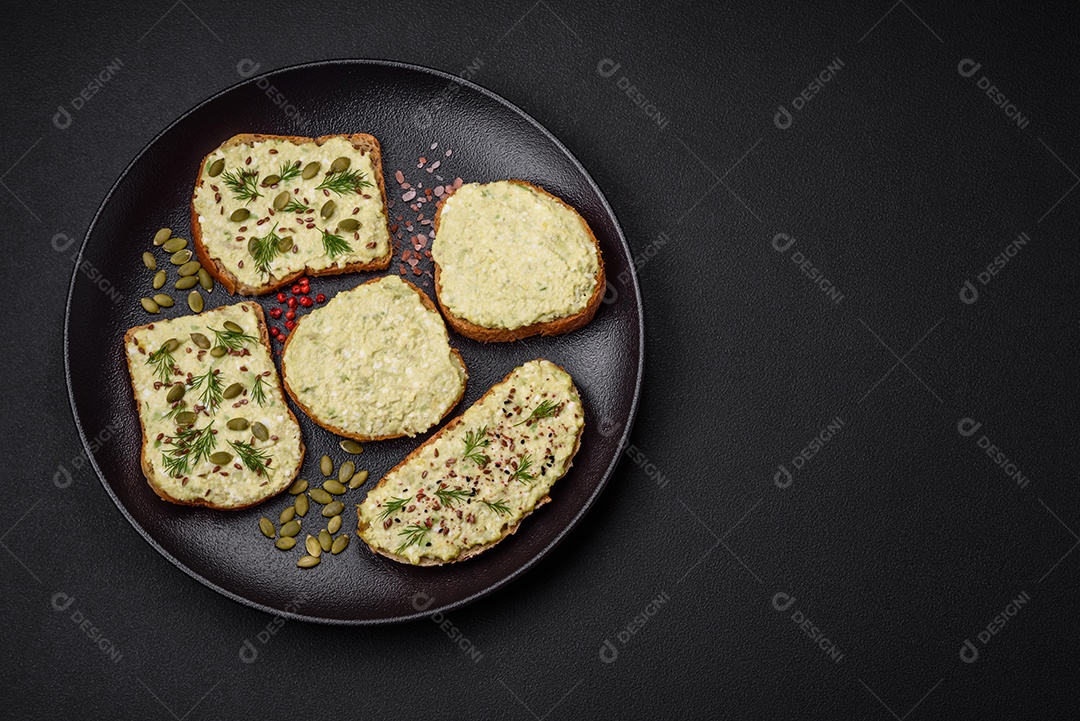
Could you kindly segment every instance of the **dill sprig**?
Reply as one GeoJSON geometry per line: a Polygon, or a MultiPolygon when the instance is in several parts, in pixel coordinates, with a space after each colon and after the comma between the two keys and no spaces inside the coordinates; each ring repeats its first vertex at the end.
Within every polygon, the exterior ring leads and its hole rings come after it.
{"type": "Polygon", "coordinates": [[[221,175],[221,180],[230,190],[237,200],[243,200],[248,203],[262,195],[258,191],[258,171],[238,168],[233,171],[227,171],[221,175]]]}
{"type": "Polygon", "coordinates": [[[301,174],[301,168],[300,161],[295,161],[291,164],[286,161],[282,165],[278,173],[279,178],[278,185],[279,185],[301,174]]]}
{"type": "Polygon", "coordinates": [[[258,340],[255,337],[244,333],[242,330],[238,332],[225,327],[221,330],[209,328],[215,335],[218,345],[224,347],[229,350],[239,350],[245,346],[248,342],[254,342],[258,340]]]}
{"type": "Polygon", "coordinates": [[[164,419],[173,420],[177,414],[186,410],[186,401],[181,400],[176,403],[174,407],[173,407],[165,414],[164,419]]]}
{"type": "Polygon", "coordinates": [[[268,472],[268,468],[270,457],[263,449],[257,449],[249,443],[238,441],[229,441],[229,444],[240,458],[245,466],[250,470],[254,471],[258,475],[268,472]]]}
{"type": "Polygon", "coordinates": [[[379,518],[384,521],[392,515],[402,509],[412,499],[411,495],[410,497],[397,497],[393,498],[385,504],[380,514],[379,518]]]}
{"type": "Polygon", "coordinates": [[[351,246],[340,236],[332,234],[328,231],[324,229],[322,232],[322,241],[324,248],[326,254],[332,259],[336,258],[337,256],[352,252],[351,246]]]}
{"type": "Polygon", "coordinates": [[[410,524],[397,535],[404,537],[404,541],[397,549],[395,553],[400,554],[409,547],[413,545],[420,545],[423,541],[430,529],[428,527],[416,524],[410,524]]]}
{"type": "Polygon", "coordinates": [[[480,501],[499,515],[503,515],[504,514],[509,515],[511,512],[510,508],[502,502],[490,502],[486,500],[480,501]]]}
{"type": "Polygon", "coordinates": [[[168,474],[173,477],[179,477],[190,472],[192,465],[209,456],[216,444],[216,438],[212,431],[213,420],[208,425],[199,430],[192,427],[180,429],[175,438],[171,438],[166,441],[174,447],[163,452],[163,465],[168,474]]]}
{"type": "Polygon", "coordinates": [[[330,172],[316,188],[320,190],[329,190],[340,195],[347,193],[359,193],[361,188],[368,187],[373,187],[371,183],[365,179],[363,172],[346,170],[341,172],[330,172]]]}
{"type": "Polygon", "coordinates": [[[486,425],[478,430],[467,432],[464,438],[465,448],[463,459],[472,460],[477,466],[482,467],[486,465],[490,460],[488,456],[483,453],[478,451],[479,448],[487,448],[490,444],[490,440],[486,437],[487,427],[486,425]]]}
{"type": "Polygon", "coordinates": [[[267,235],[262,237],[253,237],[249,243],[249,251],[254,260],[257,270],[264,275],[270,275],[270,265],[281,252],[279,244],[282,238],[276,234],[276,222],[267,235]]]}
{"type": "Polygon", "coordinates": [[[166,383],[171,379],[175,364],[175,360],[169,348],[169,344],[167,342],[157,350],[149,354],[146,363],[154,366],[154,373],[161,382],[166,383]]]}
{"type": "Polygon", "coordinates": [[[251,397],[259,406],[263,406],[267,400],[266,391],[267,384],[264,380],[262,375],[256,376],[251,389],[251,397]]]}
{"type": "Polygon", "coordinates": [[[212,411],[220,405],[223,399],[223,384],[216,369],[208,368],[205,374],[193,377],[187,382],[190,387],[197,390],[201,388],[200,400],[203,406],[212,411]]]}
{"type": "Polygon", "coordinates": [[[473,494],[470,490],[457,490],[439,489],[434,493],[444,507],[451,508],[455,502],[462,502],[466,499],[471,498],[473,494]]]}
{"type": "Polygon", "coordinates": [[[510,477],[511,480],[515,480],[524,483],[530,483],[535,481],[535,476],[527,472],[532,466],[532,460],[530,455],[526,454],[521,460],[513,474],[510,477]]]}
{"type": "Polygon", "coordinates": [[[282,208],[282,212],[290,213],[291,212],[303,213],[312,211],[314,209],[301,202],[292,197],[287,204],[282,208]]]}
{"type": "Polygon", "coordinates": [[[539,404],[526,419],[514,425],[519,425],[526,424],[530,425],[541,419],[555,416],[557,414],[560,404],[553,400],[547,400],[539,404]]]}

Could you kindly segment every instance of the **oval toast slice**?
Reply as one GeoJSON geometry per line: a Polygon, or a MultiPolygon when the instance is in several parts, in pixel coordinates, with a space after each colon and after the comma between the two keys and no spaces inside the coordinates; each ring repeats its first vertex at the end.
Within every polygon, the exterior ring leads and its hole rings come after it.
{"type": "Polygon", "coordinates": [[[597,239],[584,219],[568,204],[538,186],[519,180],[507,180],[484,184],[471,183],[463,185],[441,202],[435,218],[436,235],[432,245],[437,297],[449,324],[460,334],[479,341],[511,341],[535,335],[559,335],[585,326],[596,313],[606,288],[603,262],[597,239]]]}
{"type": "Polygon", "coordinates": [[[395,276],[383,276],[338,294],[326,304],[301,318],[285,343],[282,359],[282,376],[287,392],[314,422],[341,436],[360,441],[368,441],[416,435],[434,426],[457,404],[463,394],[467,377],[466,367],[458,351],[450,347],[447,329],[432,300],[414,285],[395,276]]]}
{"type": "Polygon", "coordinates": [[[580,396],[569,374],[552,362],[539,358],[515,369],[474,404],[410,454],[377,484],[358,508],[358,534],[374,552],[403,563],[428,566],[465,560],[491,547],[517,530],[521,521],[537,507],[549,501],[551,486],[569,470],[584,428],[584,414],[580,396]]]}
{"type": "Polygon", "coordinates": [[[124,335],[125,351],[142,429],[141,467],[149,485],[160,498],[177,504],[236,510],[258,504],[287,488],[300,470],[305,450],[298,421],[287,406],[270,353],[268,333],[262,309],[257,303],[247,302],[132,328],[124,335]]]}

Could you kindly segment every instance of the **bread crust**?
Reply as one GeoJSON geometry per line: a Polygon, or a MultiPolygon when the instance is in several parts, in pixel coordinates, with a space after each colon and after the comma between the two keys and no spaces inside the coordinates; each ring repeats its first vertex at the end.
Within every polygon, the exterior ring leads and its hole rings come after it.
{"type": "MultiPolygon", "coordinates": [[[[278,491],[252,503],[240,506],[221,506],[202,498],[191,500],[176,499],[168,494],[154,479],[153,466],[148,456],[149,440],[142,412],[137,410],[141,429],[142,443],[140,458],[140,466],[147,481],[154,493],[164,500],[177,505],[213,508],[218,510],[239,511],[262,503],[278,495],[288,488],[290,484],[286,484],[278,491]]],[[[151,323],[130,328],[125,334],[123,340],[124,354],[127,362],[132,389],[137,409],[141,403],[135,383],[135,379],[131,356],[127,352],[127,345],[136,332],[155,324],[151,323]]],[[[260,332],[260,341],[267,350],[272,361],[273,356],[264,312],[259,304],[253,301],[245,301],[244,304],[254,309],[260,332]]],[[[299,475],[305,457],[306,447],[301,433],[300,439],[299,458],[292,480],[299,475]]],[[[285,408],[293,422],[299,427],[299,421],[286,402],[285,408]]],[[[277,378],[280,390],[281,378],[277,378]]],[[[219,306],[216,310],[227,306],[219,306]]]]}
{"type": "MultiPolygon", "coordinates": [[[[300,400],[289,384],[285,359],[285,352],[303,321],[306,315],[296,321],[297,325],[286,339],[282,352],[281,376],[285,391],[313,422],[339,436],[361,442],[388,440],[408,435],[404,433],[379,436],[366,436],[349,432],[320,418],[300,400]]],[[[462,356],[456,348],[450,347],[451,352],[461,367],[464,377],[461,389],[457,396],[447,409],[433,425],[440,423],[460,402],[468,381],[468,371],[462,356]]],[[[429,296],[405,278],[400,279],[419,295],[422,303],[426,309],[438,313],[438,310],[429,296]]],[[[377,282],[393,276],[381,276],[361,283],[357,287],[377,282]]]]}
{"type": "MultiPolygon", "coordinates": [[[[439,566],[463,561],[473,557],[493,547],[517,531],[523,521],[538,508],[551,501],[550,493],[538,499],[532,510],[526,513],[512,526],[506,526],[500,536],[491,542],[468,549],[452,560],[444,561],[436,559],[422,558],[415,564],[406,558],[384,549],[376,548],[365,542],[374,553],[408,565],[423,566],[439,566]]],[[[388,472],[368,493],[383,485],[390,474],[399,469],[414,457],[425,447],[461,424],[464,412],[450,421],[441,429],[412,451],[388,472]]],[[[562,475],[552,482],[552,486],[568,473],[579,448],[585,427],[584,420],[581,429],[577,435],[574,446],[562,475]]],[[[492,393],[495,387],[508,380],[517,369],[516,367],[500,381],[492,385],[473,405],[480,404],[492,393]]],[[[363,541],[362,533],[369,527],[360,517],[357,504],[357,535],[363,541]]],[[[580,394],[571,376],[571,384],[575,398],[581,406],[584,415],[584,407],[580,399],[580,394]]],[[[551,363],[570,376],[568,372],[561,366],[551,363]]],[[[533,360],[547,360],[542,357],[533,360]]]]}
{"type": "MultiPolygon", "coordinates": [[[[393,254],[392,235],[389,230],[389,211],[383,171],[380,144],[374,136],[367,134],[338,134],[315,137],[273,135],[267,134],[248,133],[232,136],[214,150],[268,140],[286,140],[297,145],[312,143],[320,146],[332,138],[345,138],[357,149],[372,154],[372,162],[387,222],[388,249],[386,255],[367,262],[361,262],[315,270],[305,268],[279,279],[272,277],[265,285],[253,286],[240,282],[234,274],[219,261],[211,257],[203,241],[201,227],[195,207],[195,191],[193,191],[190,206],[191,224],[193,248],[200,263],[229,293],[250,296],[262,295],[291,284],[295,280],[304,275],[315,276],[333,275],[371,270],[384,270],[388,268],[393,254]]],[[[212,152],[203,157],[195,186],[196,191],[204,185],[203,170],[212,152]]]]}
{"type": "MultiPolygon", "coordinates": [[[[513,329],[491,328],[475,324],[452,313],[442,299],[441,266],[435,261],[435,281],[436,295],[444,316],[456,332],[471,339],[483,342],[509,342],[537,335],[552,336],[564,334],[581,328],[591,321],[598,309],[606,291],[606,279],[603,258],[597,238],[588,224],[578,211],[560,198],[541,187],[527,181],[510,179],[506,182],[529,188],[556,201],[574,213],[582,224],[596,249],[598,261],[598,269],[595,277],[596,281],[592,295],[584,308],[574,314],[550,321],[539,322],[513,329]]],[[[437,239],[444,202],[453,195],[453,190],[439,202],[433,223],[437,239]]]]}

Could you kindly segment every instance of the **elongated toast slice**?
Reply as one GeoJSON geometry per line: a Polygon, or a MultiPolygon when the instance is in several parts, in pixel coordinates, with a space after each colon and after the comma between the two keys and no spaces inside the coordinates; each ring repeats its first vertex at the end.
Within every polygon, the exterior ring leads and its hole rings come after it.
{"type": "Polygon", "coordinates": [[[373,135],[357,134],[310,137],[243,134],[232,137],[203,159],[191,203],[192,242],[199,261],[230,293],[261,295],[288,284],[301,275],[328,275],[387,268],[392,254],[380,147],[373,135]]]}
{"type": "Polygon", "coordinates": [[[420,434],[438,423],[462,398],[468,374],[460,353],[449,345],[449,333],[432,300],[414,285],[396,276],[383,276],[336,295],[329,303],[302,317],[286,341],[282,357],[282,375],[286,391],[313,421],[339,435],[363,442],[420,434]]]}
{"type": "Polygon", "coordinates": [[[369,493],[358,509],[358,534],[374,552],[403,563],[427,566],[461,561],[481,553],[515,532],[526,515],[550,500],[550,489],[570,468],[584,428],[584,413],[579,394],[569,374],[552,362],[539,358],[515,369],[460,416],[455,418],[397,465],[369,493]]]}
{"type": "Polygon", "coordinates": [[[258,504],[287,488],[300,470],[305,451],[299,423],[288,407],[271,358],[268,333],[262,309],[257,303],[247,302],[132,328],[124,335],[125,352],[142,430],[141,468],[152,490],[163,499],[177,504],[236,510],[258,504]]]}
{"type": "Polygon", "coordinates": [[[437,298],[448,322],[458,333],[481,342],[511,341],[535,335],[557,335],[581,328],[593,318],[605,293],[606,281],[598,240],[584,219],[570,205],[540,187],[524,181],[508,180],[484,184],[470,183],[461,186],[439,204],[434,223],[436,234],[432,247],[437,298]]]}

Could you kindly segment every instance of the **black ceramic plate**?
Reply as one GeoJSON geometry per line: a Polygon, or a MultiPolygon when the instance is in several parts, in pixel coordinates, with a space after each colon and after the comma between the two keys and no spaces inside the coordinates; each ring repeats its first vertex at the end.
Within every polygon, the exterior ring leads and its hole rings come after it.
{"type": "MultiPolygon", "coordinates": [[[[480,87],[436,71],[389,62],[333,61],[295,67],[248,80],[200,104],[168,127],[135,158],[106,197],[87,234],[70,288],[65,331],[68,385],[76,423],[105,488],[126,517],[154,548],[190,575],[227,596],[269,612],[326,623],[360,624],[398,621],[467,603],[501,586],[538,561],[579,522],[607,482],[633,420],[643,367],[643,320],[629,249],[609,205],[584,169],[553,136],[521,110],[480,87]],[[247,132],[308,136],[354,132],[372,133],[381,141],[392,216],[416,217],[401,200],[393,172],[403,170],[409,182],[433,188],[461,176],[466,182],[518,178],[535,182],[577,207],[599,238],[609,280],[608,294],[594,320],[582,330],[558,337],[485,345],[451,334],[468,367],[469,379],[463,400],[451,415],[458,415],[518,364],[542,356],[567,368],[582,393],[587,427],[571,472],[553,487],[552,501],[528,518],[516,535],[474,559],[441,567],[414,568],[378,557],[354,537],[347,551],[308,571],[295,566],[299,551],[279,552],[256,528],[260,515],[275,519],[293,500],[287,493],[246,511],[230,512],[182,507],[163,502],[149,488],[139,468],[140,430],[122,349],[122,336],[128,328],[151,321],[137,300],[151,293],[151,276],[140,260],[157,228],[171,226],[175,235],[190,238],[189,202],[200,159],[230,135],[247,132]],[[416,167],[420,155],[442,163],[432,174],[416,167]]],[[[426,437],[367,443],[357,466],[371,471],[368,484],[347,494],[343,531],[355,536],[355,506],[377,480],[426,437]]],[[[338,464],[346,460],[335,436],[313,424],[294,406],[309,451],[300,477],[319,480],[318,459],[328,452],[338,464]]],[[[335,294],[377,274],[366,273],[311,279],[312,293],[335,294]]],[[[209,308],[240,301],[217,287],[206,301],[209,308]]],[[[179,302],[160,317],[186,314],[185,292],[172,291],[179,302]]],[[[317,511],[309,512],[305,532],[322,527],[317,511]]],[[[433,296],[431,278],[408,275],[433,296]]],[[[268,310],[279,305],[273,294],[257,299],[268,310]]],[[[399,272],[398,252],[389,272],[399,272]]]]}

